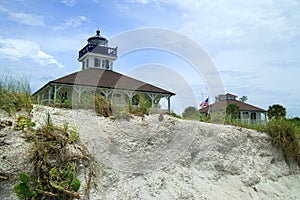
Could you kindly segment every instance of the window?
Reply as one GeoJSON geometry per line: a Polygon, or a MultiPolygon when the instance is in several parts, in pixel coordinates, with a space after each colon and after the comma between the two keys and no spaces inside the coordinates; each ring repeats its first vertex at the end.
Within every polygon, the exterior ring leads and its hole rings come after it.
{"type": "Polygon", "coordinates": [[[87,59],[86,62],[86,69],[89,68],[89,59],[87,59]]]}
{"type": "Polygon", "coordinates": [[[252,120],[256,120],[256,113],[251,113],[250,117],[251,117],[252,120]]]}
{"type": "Polygon", "coordinates": [[[248,119],[249,117],[249,113],[247,112],[243,112],[243,116],[242,114],[243,118],[244,119],[248,119]]]}
{"type": "Polygon", "coordinates": [[[94,67],[100,67],[100,64],[101,60],[97,58],[94,58],[94,67]]]}
{"type": "Polygon", "coordinates": [[[102,68],[108,69],[109,65],[109,60],[103,60],[102,63],[102,68]]]}

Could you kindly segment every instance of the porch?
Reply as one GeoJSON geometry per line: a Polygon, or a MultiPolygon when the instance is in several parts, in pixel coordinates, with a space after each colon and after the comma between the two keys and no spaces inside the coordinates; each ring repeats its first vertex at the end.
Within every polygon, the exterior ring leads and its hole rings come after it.
{"type": "Polygon", "coordinates": [[[171,95],[151,92],[133,91],[129,90],[115,89],[96,87],[87,86],[71,85],[63,84],[49,83],[37,93],[34,95],[36,99],[37,103],[44,105],[49,105],[57,103],[63,103],[66,101],[70,101],[72,107],[88,107],[92,106],[91,103],[94,96],[98,95],[102,96],[113,105],[119,106],[119,107],[131,105],[132,106],[136,106],[142,101],[147,102],[148,106],[151,110],[155,110],[159,109],[159,103],[161,99],[166,98],[168,105],[167,111],[170,112],[170,99],[171,95]]]}

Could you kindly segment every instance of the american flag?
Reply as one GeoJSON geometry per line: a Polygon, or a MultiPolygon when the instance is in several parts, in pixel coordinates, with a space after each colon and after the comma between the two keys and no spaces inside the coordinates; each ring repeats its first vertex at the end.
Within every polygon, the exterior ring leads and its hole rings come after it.
{"type": "Polygon", "coordinates": [[[210,104],[208,102],[209,98],[208,98],[200,104],[200,106],[201,108],[206,107],[210,104]]]}

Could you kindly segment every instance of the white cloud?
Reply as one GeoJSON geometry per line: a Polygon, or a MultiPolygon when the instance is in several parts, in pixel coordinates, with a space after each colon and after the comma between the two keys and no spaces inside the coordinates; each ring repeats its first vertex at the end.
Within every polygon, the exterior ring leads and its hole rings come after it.
{"type": "Polygon", "coordinates": [[[9,10],[4,7],[0,5],[0,11],[8,14],[10,20],[17,22],[17,23],[32,26],[45,26],[44,17],[40,15],[31,14],[20,12],[16,12],[9,10]]]}
{"type": "Polygon", "coordinates": [[[16,60],[27,59],[31,59],[37,63],[43,66],[49,65],[53,64],[59,67],[63,67],[63,65],[57,61],[56,61],[54,57],[48,54],[47,54],[40,49],[39,45],[34,42],[30,41],[15,39],[0,39],[0,57],[5,58],[16,60]]]}
{"type": "Polygon", "coordinates": [[[60,24],[54,25],[50,27],[55,30],[59,30],[66,29],[70,27],[78,27],[82,26],[83,22],[87,21],[87,17],[83,16],[74,16],[76,17],[72,17],[64,19],[60,24]]]}
{"type": "Polygon", "coordinates": [[[194,37],[201,38],[212,41],[217,40],[224,40],[236,42],[244,42],[251,43],[257,39],[268,42],[275,41],[285,41],[300,35],[300,26],[299,22],[300,18],[299,8],[300,10],[300,2],[296,0],[289,0],[285,1],[275,0],[249,1],[245,1],[229,0],[231,1],[217,0],[213,1],[207,0],[188,0],[184,1],[180,0],[128,0],[128,2],[135,3],[139,3],[144,5],[153,3],[168,6],[173,6],[171,11],[176,12],[174,9],[178,9],[178,17],[177,15],[178,26],[173,28],[179,28],[179,31],[194,37]]]}
{"type": "Polygon", "coordinates": [[[70,6],[70,7],[74,6],[77,2],[76,0],[61,0],[60,2],[66,5],[66,6],[70,6]]]}
{"type": "Polygon", "coordinates": [[[23,24],[33,26],[43,26],[45,25],[44,18],[43,16],[31,14],[24,13],[18,12],[20,13],[14,12],[9,12],[10,19],[20,24],[23,24]]]}
{"type": "Polygon", "coordinates": [[[84,16],[79,16],[75,17],[72,17],[68,19],[65,20],[64,26],[74,27],[78,27],[82,25],[82,22],[86,21],[88,19],[84,16]]]}

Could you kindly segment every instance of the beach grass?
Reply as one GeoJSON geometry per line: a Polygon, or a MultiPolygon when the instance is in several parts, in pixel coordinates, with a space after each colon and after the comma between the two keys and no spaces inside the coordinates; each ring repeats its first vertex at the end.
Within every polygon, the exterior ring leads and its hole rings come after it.
{"type": "Polygon", "coordinates": [[[18,76],[14,76],[8,73],[5,73],[0,76],[0,109],[7,111],[10,115],[14,115],[19,111],[24,110],[28,113],[30,113],[32,106],[33,101],[31,95],[31,90],[29,82],[26,78],[18,76]]]}
{"type": "Polygon", "coordinates": [[[300,168],[300,126],[296,123],[290,120],[284,118],[280,118],[282,119],[271,120],[267,125],[265,128],[265,132],[270,133],[268,134],[272,137],[272,141],[273,145],[277,145],[281,148],[285,158],[286,162],[289,163],[293,160],[297,162],[297,163],[300,168]]]}

